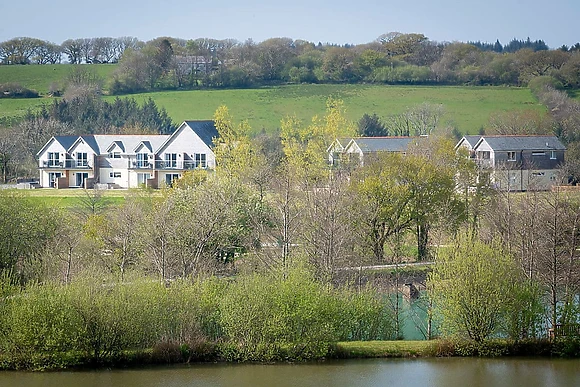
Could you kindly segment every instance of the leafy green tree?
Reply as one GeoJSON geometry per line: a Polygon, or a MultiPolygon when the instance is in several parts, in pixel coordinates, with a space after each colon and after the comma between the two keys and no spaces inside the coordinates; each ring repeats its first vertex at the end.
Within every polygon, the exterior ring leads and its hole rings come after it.
{"type": "Polygon", "coordinates": [[[0,190],[0,270],[9,270],[22,281],[42,278],[42,267],[39,262],[46,247],[55,241],[57,226],[57,218],[52,210],[44,205],[35,203],[25,196],[12,190],[0,190]]]}
{"type": "Polygon", "coordinates": [[[413,198],[409,185],[401,178],[404,167],[403,155],[397,154],[379,154],[373,162],[365,164],[363,168],[356,171],[352,181],[353,188],[356,193],[352,208],[355,214],[359,214],[358,219],[358,229],[373,255],[374,262],[381,263],[385,261],[385,245],[391,237],[400,236],[404,231],[408,230],[413,223],[411,202],[413,198]]]}
{"type": "Polygon", "coordinates": [[[442,331],[448,335],[472,339],[477,342],[481,342],[499,332],[503,322],[512,312],[514,306],[518,306],[518,290],[522,283],[522,275],[515,260],[503,248],[496,240],[488,244],[461,234],[451,248],[441,251],[428,278],[428,287],[442,321],[442,331]]]}
{"type": "Polygon", "coordinates": [[[457,160],[458,156],[453,149],[453,142],[446,138],[437,136],[432,136],[418,141],[415,146],[411,145],[408,153],[404,160],[404,166],[400,177],[407,185],[411,193],[411,212],[416,235],[418,254],[418,260],[424,260],[429,258],[430,231],[437,225],[444,225],[450,231],[455,232],[458,224],[458,218],[461,212],[460,205],[456,198],[455,191],[456,186],[454,178],[458,170],[457,160]]]}
{"type": "Polygon", "coordinates": [[[218,108],[214,114],[214,123],[220,137],[215,139],[216,143],[215,151],[216,155],[216,170],[231,178],[236,177],[242,178],[250,174],[252,169],[258,166],[258,160],[256,152],[253,151],[253,147],[250,138],[250,132],[251,128],[246,120],[238,123],[235,123],[226,106],[223,105],[218,108]]]}

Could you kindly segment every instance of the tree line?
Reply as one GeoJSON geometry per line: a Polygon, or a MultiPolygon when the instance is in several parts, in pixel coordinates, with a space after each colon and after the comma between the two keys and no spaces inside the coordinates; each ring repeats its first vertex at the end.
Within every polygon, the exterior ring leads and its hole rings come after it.
{"type": "MultiPolygon", "coordinates": [[[[493,45],[480,42],[433,42],[422,34],[406,34],[391,32],[365,44],[353,45],[322,44],[288,38],[271,38],[259,43],[249,40],[242,42],[231,39],[220,40],[207,38],[191,39],[160,37],[147,42],[141,42],[134,38],[99,38],[66,40],[62,45],[62,53],[66,54],[69,63],[119,63],[118,68],[109,83],[109,91],[114,94],[154,90],[205,87],[248,87],[285,83],[353,83],[364,82],[386,84],[489,85],[507,85],[526,86],[534,76],[552,76],[565,87],[578,88],[579,43],[550,51],[543,41],[513,40],[504,46],[498,41],[493,45]]],[[[30,63],[52,63],[42,55],[46,50],[37,49],[42,41],[30,38],[16,38],[0,44],[0,60],[5,64],[30,63]]]]}

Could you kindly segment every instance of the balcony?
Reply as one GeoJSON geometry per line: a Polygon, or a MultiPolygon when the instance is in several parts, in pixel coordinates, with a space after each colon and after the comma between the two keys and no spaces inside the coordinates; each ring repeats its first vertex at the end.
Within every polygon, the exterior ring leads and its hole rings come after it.
{"type": "Polygon", "coordinates": [[[153,168],[153,164],[149,162],[145,161],[132,161],[134,162],[130,162],[130,169],[149,169],[149,170],[153,168]]]}
{"type": "Polygon", "coordinates": [[[52,160],[45,161],[39,161],[39,168],[54,169],[86,169],[88,170],[93,168],[87,161],[75,160],[66,160],[62,161],[52,160]]]}
{"type": "Polygon", "coordinates": [[[205,168],[205,166],[199,166],[195,161],[188,160],[184,161],[155,161],[155,169],[162,170],[190,170],[200,168],[205,168]]]}
{"type": "Polygon", "coordinates": [[[488,168],[493,168],[493,161],[495,160],[489,159],[481,159],[477,158],[475,159],[476,165],[477,165],[481,168],[487,169],[488,168]]]}

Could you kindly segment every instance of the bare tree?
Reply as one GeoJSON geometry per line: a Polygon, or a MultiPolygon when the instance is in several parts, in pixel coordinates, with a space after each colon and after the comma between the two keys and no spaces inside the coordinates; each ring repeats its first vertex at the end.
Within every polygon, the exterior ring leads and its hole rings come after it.
{"type": "Polygon", "coordinates": [[[333,278],[337,267],[350,265],[354,258],[356,235],[354,228],[353,210],[350,205],[353,201],[352,192],[348,188],[348,179],[339,172],[330,172],[325,182],[318,187],[305,192],[304,199],[303,225],[300,238],[304,244],[304,249],[310,261],[317,270],[320,279],[329,280],[333,278]]]}

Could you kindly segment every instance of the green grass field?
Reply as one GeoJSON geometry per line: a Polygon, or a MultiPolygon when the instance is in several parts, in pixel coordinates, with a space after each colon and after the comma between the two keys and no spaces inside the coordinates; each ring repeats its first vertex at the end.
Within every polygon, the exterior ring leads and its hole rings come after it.
{"type": "MultiPolygon", "coordinates": [[[[0,84],[5,83],[18,83],[27,88],[38,91],[42,95],[48,94],[51,84],[55,83],[62,86],[63,82],[70,73],[75,65],[65,64],[57,64],[53,65],[12,65],[0,66],[0,84]]],[[[105,80],[109,78],[117,65],[109,64],[96,64],[94,65],[76,65],[85,67],[93,71],[105,80]]]]}
{"type": "Polygon", "coordinates": [[[529,90],[524,88],[478,87],[423,87],[368,85],[289,85],[276,87],[255,89],[181,91],[138,94],[133,95],[139,102],[151,97],[161,107],[165,108],[174,121],[179,122],[188,119],[209,119],[220,105],[226,105],[236,120],[247,119],[255,133],[263,129],[269,131],[280,127],[280,120],[292,114],[307,124],[315,115],[322,116],[325,112],[325,103],[329,96],[342,99],[345,105],[347,118],[356,122],[365,113],[378,115],[384,117],[404,112],[407,107],[427,102],[435,104],[443,104],[446,112],[442,124],[456,126],[463,133],[477,133],[480,128],[486,126],[491,115],[499,112],[520,109],[533,109],[544,110],[545,108],[536,101],[529,90]]]}
{"type": "MultiPolygon", "coordinates": [[[[221,104],[227,105],[236,120],[247,119],[255,133],[263,129],[270,131],[280,127],[280,120],[289,115],[293,115],[307,123],[316,115],[324,115],[326,99],[331,96],[344,100],[348,120],[357,121],[365,113],[378,115],[384,117],[403,112],[408,107],[426,102],[443,105],[446,112],[441,124],[455,126],[463,133],[477,133],[480,128],[487,126],[490,116],[498,112],[519,109],[546,109],[534,99],[528,88],[496,87],[433,87],[366,85],[289,85],[283,86],[252,89],[172,91],[137,94],[131,96],[141,101],[151,98],[160,106],[165,108],[172,119],[177,123],[187,119],[210,119],[221,104]]],[[[0,83],[16,82],[47,95],[51,83],[62,83],[71,69],[71,65],[31,65],[27,66],[0,66],[0,83]]],[[[28,108],[35,109],[44,103],[49,103],[53,100],[47,97],[34,99],[0,99],[0,118],[22,116],[28,108]]],[[[86,65],[105,78],[109,77],[117,65],[86,65]]]]}
{"type": "MultiPolygon", "coordinates": [[[[70,208],[81,205],[82,200],[86,195],[85,191],[81,189],[37,189],[33,190],[19,191],[17,192],[28,197],[33,201],[41,202],[49,206],[53,207],[70,208]]],[[[134,190],[106,190],[101,192],[108,206],[117,206],[123,204],[127,197],[134,194],[134,190]]],[[[161,195],[161,192],[153,191],[152,195],[161,195]]]]}

